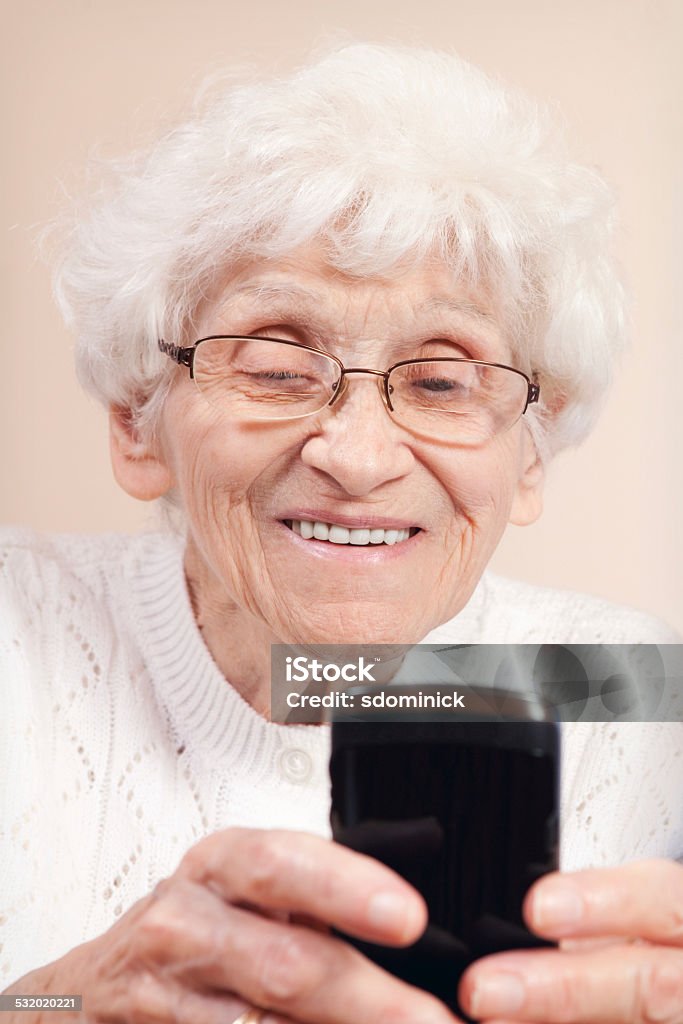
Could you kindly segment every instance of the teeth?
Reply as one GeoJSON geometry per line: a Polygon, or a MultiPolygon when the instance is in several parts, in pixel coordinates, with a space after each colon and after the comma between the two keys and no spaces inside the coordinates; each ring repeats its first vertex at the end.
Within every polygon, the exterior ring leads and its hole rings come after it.
{"type": "Polygon", "coordinates": [[[313,525],[313,535],[316,540],[328,540],[329,534],[329,529],[327,524],[322,522],[316,521],[313,525]]]}
{"type": "Polygon", "coordinates": [[[341,545],[349,544],[359,546],[386,544],[391,546],[409,539],[411,531],[407,528],[401,529],[354,528],[350,529],[337,524],[330,524],[319,521],[295,520],[286,520],[293,532],[305,539],[315,539],[341,545]]]}

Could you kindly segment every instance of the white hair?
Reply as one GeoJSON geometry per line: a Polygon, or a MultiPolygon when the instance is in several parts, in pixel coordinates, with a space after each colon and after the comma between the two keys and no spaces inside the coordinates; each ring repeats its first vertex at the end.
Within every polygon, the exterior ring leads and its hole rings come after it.
{"type": "Polygon", "coordinates": [[[468,284],[485,285],[501,311],[518,366],[534,373],[541,384],[541,403],[529,422],[543,457],[582,439],[593,424],[624,336],[624,294],[611,250],[614,219],[612,193],[594,170],[571,163],[553,117],[537,103],[504,87],[455,55],[418,49],[355,44],[342,47],[288,76],[231,84],[143,155],[117,167],[112,193],[73,221],[56,277],[56,293],[66,319],[77,330],[77,367],[82,383],[106,404],[128,405],[143,422],[153,422],[174,367],[157,349],[158,337],[189,345],[198,304],[235,261],[246,256],[272,258],[314,239],[323,241],[331,265],[353,275],[390,275],[400,261],[438,255],[468,284]]]}

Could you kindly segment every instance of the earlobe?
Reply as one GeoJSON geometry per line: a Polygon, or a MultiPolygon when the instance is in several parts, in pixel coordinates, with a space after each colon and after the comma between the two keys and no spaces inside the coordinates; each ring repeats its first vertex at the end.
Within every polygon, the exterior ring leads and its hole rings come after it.
{"type": "Polygon", "coordinates": [[[512,504],[509,521],[513,525],[525,526],[534,523],[541,515],[543,508],[543,490],[545,479],[545,468],[535,443],[529,430],[524,428],[522,441],[521,470],[512,504]]]}
{"type": "Polygon", "coordinates": [[[169,491],[173,483],[171,473],[155,443],[141,439],[135,426],[133,414],[129,408],[121,406],[111,406],[109,414],[110,442],[110,452],[114,476],[120,486],[131,496],[144,501],[158,499],[169,491]]]}

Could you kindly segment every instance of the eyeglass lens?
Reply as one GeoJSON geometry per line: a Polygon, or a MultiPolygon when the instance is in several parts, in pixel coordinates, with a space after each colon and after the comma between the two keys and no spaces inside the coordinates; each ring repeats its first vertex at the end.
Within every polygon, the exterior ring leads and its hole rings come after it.
{"type": "MultiPolygon", "coordinates": [[[[193,373],[198,387],[207,400],[232,419],[247,421],[301,418],[320,411],[331,401],[339,384],[340,372],[338,364],[330,357],[283,341],[251,338],[216,338],[202,341],[195,347],[193,373]]],[[[512,369],[473,362],[441,359],[397,366],[390,374],[388,388],[393,417],[406,427],[436,438],[474,444],[479,443],[509,428],[524,411],[528,381],[512,369]]]]}

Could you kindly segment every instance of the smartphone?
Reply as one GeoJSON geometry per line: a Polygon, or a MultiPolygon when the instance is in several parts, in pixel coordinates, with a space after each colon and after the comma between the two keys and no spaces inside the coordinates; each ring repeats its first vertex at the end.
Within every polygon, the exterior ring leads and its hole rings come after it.
{"type": "MultiPolygon", "coordinates": [[[[423,895],[429,910],[429,923],[423,936],[409,948],[395,949],[343,936],[379,965],[412,984],[432,992],[457,1013],[464,1015],[457,1002],[457,986],[464,969],[478,957],[503,950],[549,945],[525,928],[521,911],[524,895],[533,881],[558,866],[559,727],[539,697],[497,690],[493,707],[489,690],[471,687],[467,691],[467,712],[422,715],[370,710],[335,710],[332,720],[331,778],[332,788],[331,822],[334,840],[380,860],[401,874],[423,895]]],[[[410,694],[415,686],[390,686],[391,694],[410,694]]],[[[370,689],[355,688],[355,707],[370,689]]]]}

